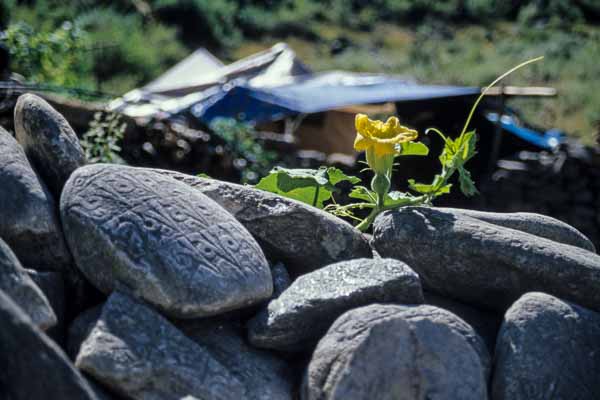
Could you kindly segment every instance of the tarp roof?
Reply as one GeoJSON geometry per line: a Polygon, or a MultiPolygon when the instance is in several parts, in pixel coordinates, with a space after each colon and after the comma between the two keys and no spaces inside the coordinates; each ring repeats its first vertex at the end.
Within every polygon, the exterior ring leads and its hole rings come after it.
{"type": "Polygon", "coordinates": [[[233,82],[220,88],[191,107],[193,115],[205,123],[209,123],[216,117],[229,117],[247,121],[262,122],[281,119],[287,116],[321,112],[352,105],[422,100],[427,99],[476,95],[480,93],[480,88],[450,86],[420,85],[411,80],[393,76],[374,74],[361,74],[338,71],[292,78],[290,83],[268,87],[254,87],[246,82],[233,82]]]}

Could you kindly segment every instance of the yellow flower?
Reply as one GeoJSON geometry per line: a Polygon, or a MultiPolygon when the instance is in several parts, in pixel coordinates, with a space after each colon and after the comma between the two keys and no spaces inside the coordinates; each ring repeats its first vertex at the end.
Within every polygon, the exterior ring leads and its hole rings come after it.
{"type": "Polygon", "coordinates": [[[392,155],[397,153],[396,146],[401,143],[413,141],[419,136],[417,131],[400,125],[398,118],[390,116],[386,122],[375,120],[370,120],[367,115],[361,114],[356,114],[355,123],[357,134],[354,144],[354,148],[358,151],[365,151],[371,147],[373,147],[376,156],[392,155]]]}
{"type": "Polygon", "coordinates": [[[372,170],[379,174],[387,174],[392,166],[394,157],[398,152],[397,146],[402,143],[413,141],[419,136],[417,131],[400,125],[398,118],[392,116],[385,122],[377,120],[370,120],[367,115],[361,114],[356,114],[355,123],[357,134],[354,144],[355,151],[366,151],[366,160],[372,170]]]}

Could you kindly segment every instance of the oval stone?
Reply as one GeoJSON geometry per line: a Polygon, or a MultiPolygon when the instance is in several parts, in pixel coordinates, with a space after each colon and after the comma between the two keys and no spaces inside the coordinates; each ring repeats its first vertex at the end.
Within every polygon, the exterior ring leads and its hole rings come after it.
{"type": "Polygon", "coordinates": [[[65,186],[61,200],[60,208],[67,239],[78,267],[97,288],[108,294],[117,286],[156,306],[169,316],[184,318],[192,318],[218,314],[251,305],[269,297],[272,292],[272,280],[269,266],[261,249],[246,229],[214,201],[185,184],[140,168],[102,164],[85,166],[75,171],[65,186]]]}

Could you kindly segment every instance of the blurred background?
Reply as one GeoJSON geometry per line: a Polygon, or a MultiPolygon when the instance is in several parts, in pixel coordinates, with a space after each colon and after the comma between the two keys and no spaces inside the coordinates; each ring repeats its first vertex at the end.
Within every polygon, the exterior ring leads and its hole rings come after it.
{"type": "MultiPolygon", "coordinates": [[[[190,91],[176,95],[147,91],[151,83],[165,82],[166,72],[191,55],[201,55],[204,67],[213,62],[215,70],[230,68],[215,81],[221,89],[235,78],[255,78],[282,57],[292,57],[289,76],[335,70],[400,76],[412,85],[449,85],[460,88],[480,88],[519,62],[542,55],[546,58],[509,77],[503,85],[527,89],[511,93],[502,89],[489,99],[473,122],[480,137],[480,154],[471,167],[482,195],[473,200],[450,196],[444,204],[502,211],[533,211],[555,216],[578,227],[600,245],[600,160],[598,148],[600,121],[600,0],[583,0],[129,0],[30,1],[2,0],[0,8],[1,51],[0,123],[11,129],[11,106],[19,93],[32,90],[42,94],[68,118],[84,142],[90,159],[175,169],[241,182],[254,183],[274,165],[313,167],[328,163],[358,173],[356,156],[344,151],[344,144],[323,148],[329,120],[350,132],[335,139],[341,141],[355,136],[349,115],[366,108],[327,110],[346,113],[334,116],[319,111],[285,123],[274,118],[271,124],[249,118],[204,121],[182,100],[190,91]],[[127,108],[131,103],[154,107],[149,111],[127,108]],[[178,102],[176,108],[164,106],[166,99],[178,102]]],[[[434,125],[452,134],[465,119],[476,93],[464,93],[460,96],[400,102],[395,97],[368,110],[373,116],[398,114],[403,122],[421,129],[434,125]]],[[[397,178],[397,187],[404,189],[407,176],[430,180],[437,167],[433,158],[409,162],[397,178]]]]}

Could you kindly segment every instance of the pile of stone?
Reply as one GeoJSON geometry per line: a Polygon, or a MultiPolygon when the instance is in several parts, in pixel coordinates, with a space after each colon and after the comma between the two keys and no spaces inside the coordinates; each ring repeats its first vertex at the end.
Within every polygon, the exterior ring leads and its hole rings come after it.
{"type": "Polygon", "coordinates": [[[15,110],[15,137],[0,129],[0,327],[0,399],[148,399],[355,400],[388,399],[600,399],[600,259],[590,241],[571,226],[537,214],[495,214],[443,208],[411,207],[379,215],[370,239],[345,222],[310,206],[244,186],[169,171],[102,164],[87,165],[77,138],[62,116],[35,95],[22,95],[15,110]]]}

